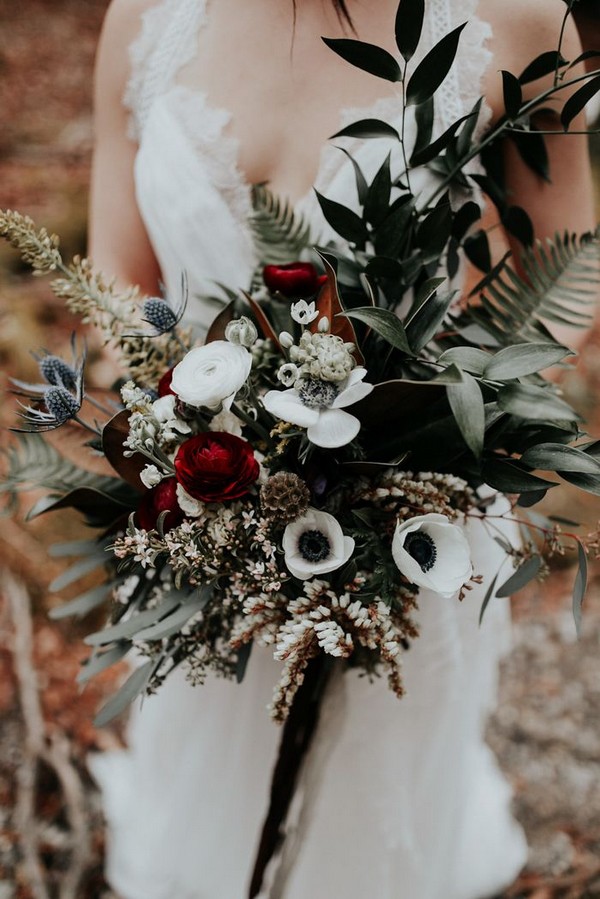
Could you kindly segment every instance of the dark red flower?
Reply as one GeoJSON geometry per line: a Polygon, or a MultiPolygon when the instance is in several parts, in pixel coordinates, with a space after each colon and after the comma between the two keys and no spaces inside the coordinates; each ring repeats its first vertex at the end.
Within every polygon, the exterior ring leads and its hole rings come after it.
{"type": "Polygon", "coordinates": [[[175,458],[176,478],[188,493],[196,499],[206,502],[221,502],[238,498],[246,494],[249,488],[257,479],[259,472],[259,465],[254,456],[251,445],[244,439],[225,432],[203,432],[191,438],[181,445],[175,458]]]}
{"type": "Polygon", "coordinates": [[[173,375],[173,369],[168,369],[159,381],[157,389],[158,395],[159,397],[163,397],[167,395],[176,395],[171,388],[171,383],[173,375]]]}
{"type": "Polygon", "coordinates": [[[137,519],[140,527],[146,530],[151,530],[155,528],[160,514],[165,511],[169,512],[164,519],[163,528],[165,533],[183,522],[184,514],[178,504],[176,495],[177,481],[174,476],[163,480],[156,486],[147,491],[143,496],[137,512],[137,519]]]}
{"type": "Polygon", "coordinates": [[[268,289],[272,292],[277,292],[290,299],[295,299],[313,296],[320,285],[321,280],[316,269],[311,263],[301,262],[294,262],[286,265],[266,265],[263,270],[263,280],[268,289]]]}

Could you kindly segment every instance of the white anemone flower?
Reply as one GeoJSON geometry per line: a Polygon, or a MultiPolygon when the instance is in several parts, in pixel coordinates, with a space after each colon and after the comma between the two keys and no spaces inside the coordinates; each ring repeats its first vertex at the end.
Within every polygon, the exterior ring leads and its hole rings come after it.
{"type": "Polygon", "coordinates": [[[330,514],[310,507],[305,514],[286,526],[282,542],[285,555],[285,562],[292,575],[302,580],[306,580],[314,576],[319,576],[338,569],[348,561],[354,550],[355,542],[353,538],[344,535],[340,523],[330,514]]]}
{"type": "Polygon", "coordinates": [[[252,365],[252,356],[244,346],[232,344],[228,341],[217,340],[191,350],[173,370],[171,389],[183,402],[195,407],[205,406],[211,409],[218,409],[222,404],[225,409],[230,408],[236,394],[248,379],[252,365]]]}
{"type": "Polygon", "coordinates": [[[268,411],[277,418],[307,429],[307,437],[314,444],[323,448],[334,448],[346,445],[356,437],[360,430],[360,423],[358,418],[342,410],[367,396],[373,389],[373,385],[362,382],[367,373],[365,368],[357,367],[351,371],[347,379],[342,384],[319,379],[307,378],[302,380],[299,386],[283,391],[272,390],[267,392],[263,398],[263,404],[268,411]]]}
{"type": "Polygon", "coordinates": [[[413,584],[426,588],[444,597],[448,598],[455,594],[469,579],[472,573],[472,564],[469,544],[462,529],[451,523],[447,516],[435,513],[428,513],[397,524],[392,543],[392,555],[399,570],[413,584]]]}

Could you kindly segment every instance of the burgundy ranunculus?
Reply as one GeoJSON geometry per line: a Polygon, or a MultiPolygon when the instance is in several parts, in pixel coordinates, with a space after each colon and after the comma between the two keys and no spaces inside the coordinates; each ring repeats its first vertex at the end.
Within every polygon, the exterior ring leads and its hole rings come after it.
{"type": "Polygon", "coordinates": [[[259,462],[255,459],[251,445],[246,440],[225,432],[203,432],[191,438],[181,445],[175,458],[176,478],[188,494],[197,499],[206,502],[220,502],[236,499],[246,494],[259,475],[259,462]]]}
{"type": "Polygon", "coordinates": [[[163,375],[159,381],[157,388],[158,396],[163,397],[167,395],[176,395],[174,391],[171,388],[171,383],[173,375],[173,369],[171,368],[163,375]]]}
{"type": "Polygon", "coordinates": [[[164,533],[179,525],[184,520],[184,514],[178,504],[176,495],[177,481],[174,476],[163,480],[156,486],[147,491],[143,496],[137,511],[137,517],[140,527],[146,530],[151,530],[155,528],[161,512],[168,511],[163,524],[164,533]]]}
{"type": "Polygon", "coordinates": [[[317,291],[322,280],[312,263],[298,262],[282,265],[266,265],[263,270],[263,280],[268,289],[272,292],[277,292],[290,299],[306,298],[314,295],[317,291]]]}

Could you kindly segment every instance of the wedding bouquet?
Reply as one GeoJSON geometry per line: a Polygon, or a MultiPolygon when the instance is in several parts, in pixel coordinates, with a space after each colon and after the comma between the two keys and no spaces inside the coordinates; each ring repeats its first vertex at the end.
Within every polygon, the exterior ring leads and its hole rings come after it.
{"type": "Polygon", "coordinates": [[[384,669],[393,692],[402,696],[401,656],[418,634],[412,613],[430,590],[452,601],[466,597],[473,584],[489,578],[481,615],[493,596],[506,596],[547,571],[546,559],[573,546],[579,555],[573,607],[578,621],[585,588],[587,551],[598,547],[598,535],[580,536],[531,508],[563,481],[600,495],[600,444],[587,437],[579,418],[544,372],[573,354],[554,339],[547,323],[586,325],[598,282],[599,232],[536,243],[527,213],[509,204],[492,160],[499,137],[512,137],[527,163],[547,178],[544,136],[535,126],[535,114],[568,87],[571,92],[558,118],[565,131],[600,85],[600,72],[569,78],[578,60],[564,60],[559,50],[542,54],[519,77],[503,72],[506,116],[480,138],[476,130],[481,103],[441,135],[432,135],[434,98],[454,62],[461,28],[448,35],[413,68],[410,64],[421,37],[422,0],[402,0],[396,17],[399,61],[382,49],[350,39],[327,42],[344,60],[401,86],[406,116],[416,115],[415,145],[388,123],[372,119],[357,122],[335,135],[399,141],[406,166],[399,177],[392,174],[389,155],[369,182],[353,157],[359,212],[318,194],[323,215],[340,239],[316,249],[307,224],[263,186],[255,187],[253,225],[260,264],[247,292],[231,293],[201,344],[181,323],[188,293],[185,276],[177,309],[165,297],[139,301],[134,289],[122,297],[86,260],[62,261],[57,240],[14,211],[0,214],[0,230],[39,274],[59,272],[53,288],[84,321],[97,326],[120,354],[124,372],[118,395],[108,397],[84,390],[84,353],[73,339],[73,360],[38,352],[41,383],[13,382],[22,401],[23,439],[9,453],[4,491],[9,498],[31,486],[49,491],[31,510],[30,517],[68,506],[80,512],[98,533],[89,540],[58,546],[55,552],[82,558],[53,584],[58,591],[99,567],[106,572],[104,581],[55,612],[82,616],[109,599],[109,626],[86,639],[93,649],[81,675],[84,681],[135,651],[143,660],[98,717],[104,724],[143,691],[153,691],[179,665],[195,684],[210,670],[242,680],[252,644],[268,645],[281,665],[270,711],[276,720],[284,721],[311,659],[342,659],[372,675],[384,669]],[[518,273],[507,256],[493,266],[474,188],[492,197],[503,223],[522,244],[518,273]],[[501,543],[514,571],[474,571],[464,525],[474,518],[501,543]],[[80,454],[76,463],[40,434],[67,424],[90,433],[90,453],[103,456],[114,473],[94,474],[80,454]],[[482,269],[482,278],[467,298],[451,288],[463,254],[482,269]],[[553,85],[533,100],[523,100],[522,85],[554,72],[553,85]],[[414,173],[425,166],[437,175],[430,197],[416,191],[414,173]],[[502,519],[521,523],[524,539],[513,545],[497,526],[502,519]],[[488,164],[487,175],[469,165],[480,154],[488,164]]]}

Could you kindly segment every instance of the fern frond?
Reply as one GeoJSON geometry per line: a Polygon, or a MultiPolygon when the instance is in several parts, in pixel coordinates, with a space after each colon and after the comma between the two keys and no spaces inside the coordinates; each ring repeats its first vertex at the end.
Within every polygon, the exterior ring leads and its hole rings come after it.
{"type": "Polygon", "coordinates": [[[253,211],[250,222],[259,263],[253,280],[252,289],[258,287],[263,280],[257,280],[257,275],[265,264],[284,264],[296,261],[304,250],[313,244],[309,224],[298,214],[293,209],[288,201],[281,199],[271,192],[265,184],[253,185],[252,192],[253,211]]]}
{"type": "Polygon", "coordinates": [[[41,488],[62,496],[72,490],[83,487],[90,487],[110,494],[119,482],[116,478],[102,476],[84,469],[59,453],[55,447],[38,434],[29,433],[22,435],[16,444],[2,450],[2,455],[5,460],[5,471],[0,482],[0,499],[4,499],[5,511],[10,512],[15,508],[18,494],[25,491],[41,488]]]}
{"type": "Polygon", "coordinates": [[[600,283],[600,229],[580,237],[566,233],[538,243],[535,249],[526,249],[521,258],[524,278],[509,267],[505,267],[485,286],[476,303],[469,306],[467,314],[482,327],[502,346],[537,339],[547,333],[543,323],[552,323],[574,327],[586,327],[592,322],[592,312],[585,308],[597,302],[600,283]]]}

